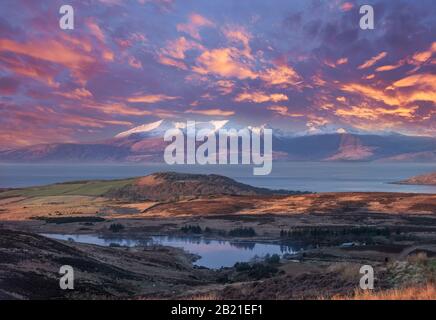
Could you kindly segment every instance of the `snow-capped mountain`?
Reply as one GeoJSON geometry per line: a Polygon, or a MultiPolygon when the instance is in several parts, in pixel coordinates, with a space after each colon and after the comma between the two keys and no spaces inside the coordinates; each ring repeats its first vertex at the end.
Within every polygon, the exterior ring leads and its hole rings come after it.
{"type": "MultiPolygon", "coordinates": [[[[268,128],[273,131],[273,158],[284,160],[313,161],[386,161],[392,160],[399,161],[436,161],[436,138],[428,137],[407,136],[398,134],[386,133],[378,134],[356,133],[350,128],[326,128],[322,134],[313,134],[297,135],[271,127],[267,124],[256,126],[245,126],[235,122],[226,120],[214,120],[205,122],[197,121],[195,125],[196,132],[202,129],[209,129],[217,135],[220,129],[248,129],[252,134],[257,134],[268,128]]],[[[0,161],[9,162],[46,161],[103,162],[107,161],[118,162],[163,162],[163,153],[168,143],[163,140],[166,129],[179,129],[186,133],[190,132],[187,127],[192,123],[163,120],[159,120],[154,122],[143,124],[117,134],[113,138],[93,143],[59,143],[33,146],[0,151],[0,161]]]]}
{"type": "MultiPolygon", "coordinates": [[[[117,134],[114,138],[123,138],[128,137],[132,135],[151,136],[164,136],[165,131],[172,129],[180,129],[185,133],[190,122],[181,122],[164,120],[160,120],[155,122],[145,124],[135,127],[131,129],[117,134]]],[[[207,122],[195,121],[195,130],[207,129],[211,130],[215,132],[224,127],[229,121],[227,120],[212,120],[207,122]]]]}
{"type": "Polygon", "coordinates": [[[117,138],[121,138],[129,136],[133,134],[137,134],[141,133],[141,134],[154,132],[155,133],[158,128],[162,126],[164,120],[160,120],[158,121],[138,126],[126,131],[118,133],[115,137],[117,138]]]}

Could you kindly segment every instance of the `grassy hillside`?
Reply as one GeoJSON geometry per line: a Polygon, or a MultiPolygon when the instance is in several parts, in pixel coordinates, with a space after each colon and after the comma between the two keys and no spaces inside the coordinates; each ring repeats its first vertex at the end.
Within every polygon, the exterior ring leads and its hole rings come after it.
{"type": "Polygon", "coordinates": [[[76,181],[51,185],[9,190],[0,192],[0,199],[17,196],[30,197],[59,196],[71,195],[88,196],[105,196],[110,198],[140,201],[147,200],[160,200],[177,199],[180,197],[197,196],[218,195],[227,195],[290,194],[293,192],[281,190],[272,190],[253,187],[223,176],[213,175],[187,174],[170,172],[165,172],[161,173],[157,173],[142,177],[118,180],[104,180],[76,181]]]}
{"type": "Polygon", "coordinates": [[[110,180],[106,181],[102,180],[90,181],[80,181],[65,183],[54,184],[45,186],[32,187],[21,189],[8,190],[0,193],[0,199],[14,196],[37,197],[67,195],[97,196],[102,196],[108,192],[109,190],[121,188],[129,184],[133,183],[136,179],[124,179],[122,180],[110,180]]]}
{"type": "Polygon", "coordinates": [[[182,250],[170,247],[134,249],[92,246],[68,242],[59,242],[31,233],[0,229],[0,299],[91,299],[122,298],[131,297],[135,294],[148,295],[170,294],[174,290],[183,292],[192,287],[209,283],[214,278],[209,270],[196,270],[192,264],[192,256],[185,254],[182,250]],[[59,285],[59,269],[60,265],[73,265],[76,277],[75,290],[60,290],[59,285]]]}
{"type": "Polygon", "coordinates": [[[125,185],[119,188],[111,189],[107,194],[107,197],[135,201],[140,201],[149,200],[156,201],[179,200],[187,197],[227,195],[263,195],[286,194],[294,194],[295,192],[283,190],[274,190],[255,187],[238,182],[230,178],[224,176],[213,174],[206,175],[204,174],[192,174],[172,172],[159,172],[137,179],[134,183],[125,185]]]}

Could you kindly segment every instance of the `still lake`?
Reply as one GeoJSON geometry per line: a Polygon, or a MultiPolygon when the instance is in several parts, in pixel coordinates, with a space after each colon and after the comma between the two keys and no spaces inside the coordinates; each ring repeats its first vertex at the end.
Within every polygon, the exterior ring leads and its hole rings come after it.
{"type": "Polygon", "coordinates": [[[196,265],[214,269],[218,269],[222,267],[231,267],[237,262],[247,262],[257,257],[262,258],[269,254],[277,254],[281,256],[285,253],[296,253],[296,247],[278,244],[260,243],[244,241],[211,240],[198,237],[153,236],[146,240],[134,239],[136,238],[117,237],[105,238],[95,235],[61,234],[41,234],[43,236],[57,240],[72,240],[79,243],[84,243],[102,246],[118,245],[131,247],[138,246],[164,245],[183,249],[186,251],[200,256],[200,258],[193,263],[196,265]]]}
{"type": "Polygon", "coordinates": [[[171,171],[207,174],[213,173],[228,176],[238,181],[255,186],[276,189],[282,189],[321,192],[366,191],[409,192],[436,193],[436,186],[395,185],[390,183],[408,178],[417,175],[436,171],[436,163],[408,163],[328,162],[278,162],[273,164],[272,173],[266,176],[253,176],[253,167],[248,165],[194,166],[183,165],[173,166],[162,164],[0,164],[0,188],[12,188],[33,186],[70,181],[100,179],[117,179],[131,177],[142,176],[160,171],[171,171]]]}

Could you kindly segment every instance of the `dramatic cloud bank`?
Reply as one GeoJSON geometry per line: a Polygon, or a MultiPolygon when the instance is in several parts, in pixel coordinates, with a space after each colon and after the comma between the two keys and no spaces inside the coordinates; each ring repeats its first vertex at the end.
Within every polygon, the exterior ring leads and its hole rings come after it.
{"type": "Polygon", "coordinates": [[[394,131],[407,134],[436,136],[436,7],[433,0],[367,1],[375,10],[375,30],[360,30],[359,25],[359,7],[363,1],[252,0],[188,1],[164,0],[99,0],[69,1],[75,10],[75,30],[59,29],[59,11],[62,1],[3,0],[0,5],[2,14],[0,21],[0,148],[49,142],[90,141],[104,139],[142,124],[168,118],[184,121],[190,120],[230,119],[246,125],[257,125],[265,123],[289,132],[321,132],[325,129],[342,128],[366,131],[394,131]]]}

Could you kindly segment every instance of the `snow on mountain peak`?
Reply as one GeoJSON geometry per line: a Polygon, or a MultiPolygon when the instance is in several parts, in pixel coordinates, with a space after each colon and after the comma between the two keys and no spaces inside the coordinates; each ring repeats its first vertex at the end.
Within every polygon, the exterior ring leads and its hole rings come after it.
{"type": "MultiPolygon", "coordinates": [[[[114,138],[120,138],[127,137],[133,134],[146,133],[152,134],[156,134],[166,130],[167,129],[172,129],[172,128],[184,130],[187,129],[187,122],[169,122],[166,120],[160,120],[158,121],[138,126],[126,131],[117,134],[114,138]],[[160,129],[157,132],[156,129],[160,129]]],[[[203,122],[199,121],[195,122],[197,129],[209,128],[211,130],[215,132],[224,127],[228,122],[228,120],[210,120],[212,121],[203,122]]]]}
{"type": "Polygon", "coordinates": [[[131,129],[120,133],[115,136],[117,138],[125,137],[135,133],[138,133],[149,132],[156,129],[162,124],[163,120],[161,120],[147,124],[144,124],[140,126],[135,127],[131,129]]]}

